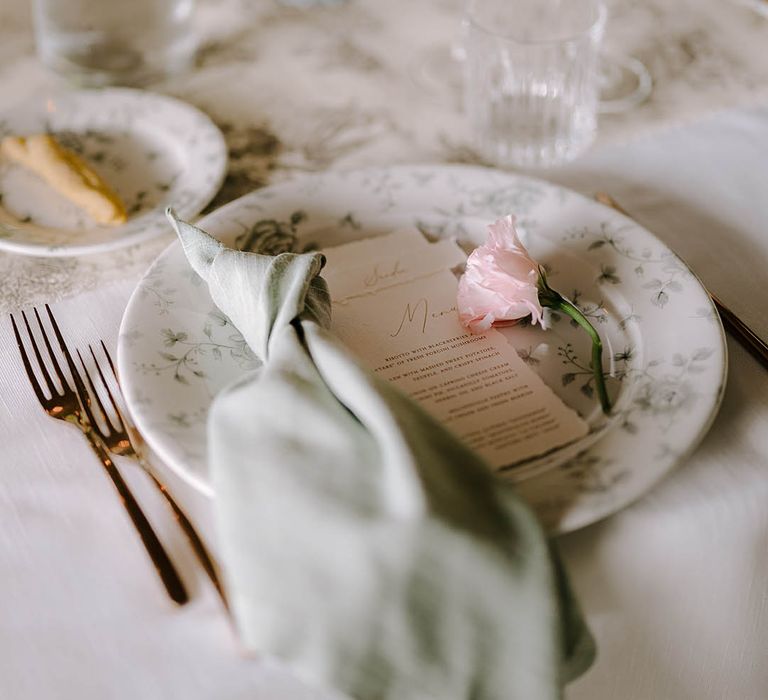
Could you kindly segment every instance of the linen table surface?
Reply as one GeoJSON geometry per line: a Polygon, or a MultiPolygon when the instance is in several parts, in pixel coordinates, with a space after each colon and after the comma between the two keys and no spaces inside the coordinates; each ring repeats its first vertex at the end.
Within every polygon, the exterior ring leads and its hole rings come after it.
{"type": "MultiPolygon", "coordinates": [[[[171,609],[111,489],[79,435],[44,416],[27,385],[6,315],[0,327],[0,698],[145,698],[302,700],[338,697],[305,685],[274,660],[241,656],[229,623],[161,500],[137,469],[124,471],[190,584],[194,600],[182,609],[171,609]]],[[[593,668],[567,689],[568,700],[761,699],[768,695],[768,421],[768,375],[740,346],[729,340],[730,366],[724,403],[714,426],[694,455],[641,501],[606,520],[557,541],[599,648],[593,668]]],[[[620,0],[609,4],[608,44],[645,60],[656,83],[650,101],[625,114],[603,118],[597,144],[585,157],[544,177],[588,194],[604,189],[688,262],[701,279],[761,335],[768,338],[768,315],[764,303],[768,264],[768,55],[764,52],[768,20],[742,6],[716,0],[636,3],[620,0]]],[[[262,185],[304,172],[373,164],[473,161],[461,115],[450,94],[427,94],[411,76],[420,51],[451,42],[460,2],[424,3],[353,1],[332,8],[300,12],[271,2],[200,2],[204,44],[199,68],[187,76],[151,88],[185,99],[207,111],[224,131],[230,151],[230,172],[213,207],[262,185]]],[[[137,250],[65,260],[25,258],[0,253],[0,311],[63,299],[53,310],[78,346],[101,337],[114,350],[121,313],[141,272],[172,238],[168,237],[137,250]]],[[[61,87],[34,58],[28,2],[11,0],[0,7],[0,83],[5,107],[61,87]]],[[[215,540],[209,502],[170,474],[169,483],[213,547],[215,540]]]]}

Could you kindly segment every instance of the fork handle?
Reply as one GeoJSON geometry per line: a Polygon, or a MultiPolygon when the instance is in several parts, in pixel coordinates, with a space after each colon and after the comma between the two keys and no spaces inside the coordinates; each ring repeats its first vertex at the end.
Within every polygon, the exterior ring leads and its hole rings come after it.
{"type": "Polygon", "coordinates": [[[92,449],[101,462],[117,491],[123,504],[139,534],[148,553],[171,599],[178,604],[182,605],[187,602],[189,598],[185,587],[177,571],[151,525],[113,461],[97,436],[93,433],[92,429],[85,429],[84,432],[92,449]]]}
{"type": "Polygon", "coordinates": [[[139,462],[163,496],[171,509],[177,522],[187,538],[190,545],[212,584],[215,588],[221,600],[225,610],[229,611],[229,604],[227,596],[219,577],[213,559],[193,525],[166,487],[155,475],[151,468],[143,459],[139,457],[139,462]]]}

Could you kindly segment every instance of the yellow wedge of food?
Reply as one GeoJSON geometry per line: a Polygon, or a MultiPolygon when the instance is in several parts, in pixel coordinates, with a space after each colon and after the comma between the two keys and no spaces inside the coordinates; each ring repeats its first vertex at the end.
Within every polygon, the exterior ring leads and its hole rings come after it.
{"type": "Polygon", "coordinates": [[[118,196],[103,179],[92,170],[79,156],[63,147],[49,134],[38,134],[25,137],[7,137],[0,142],[0,152],[9,159],[27,168],[45,180],[51,187],[85,211],[96,223],[107,225],[117,225],[126,222],[127,216],[125,208],[118,196]]]}

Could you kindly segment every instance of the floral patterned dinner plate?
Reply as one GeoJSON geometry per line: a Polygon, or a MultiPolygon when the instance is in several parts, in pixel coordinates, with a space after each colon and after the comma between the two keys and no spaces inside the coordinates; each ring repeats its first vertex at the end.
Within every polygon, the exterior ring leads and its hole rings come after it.
{"type": "Polygon", "coordinates": [[[81,155],[119,194],[128,211],[128,222],[112,227],[97,225],[80,209],[53,190],[38,177],[20,166],[0,160],[0,249],[37,256],[69,256],[100,252],[137,244],[167,231],[163,209],[171,204],[188,218],[196,215],[216,195],[226,172],[227,151],[222,134],[208,117],[192,106],[170,97],[132,89],[106,89],[72,92],[36,99],[0,116],[0,137],[49,132],[63,145],[81,155]]]}
{"type": "MultiPolygon", "coordinates": [[[[329,246],[411,225],[430,238],[454,237],[468,251],[484,240],[486,224],[512,212],[516,217],[530,251],[547,269],[551,285],[571,298],[597,326],[606,347],[605,365],[616,408],[610,420],[597,407],[589,362],[590,340],[566,318],[552,315],[549,331],[523,324],[503,330],[508,340],[555,392],[589,422],[591,432],[584,440],[532,463],[513,465],[499,473],[517,483],[517,488],[554,533],[577,529],[618,510],[648,491],[695,447],[713,421],[723,392],[726,368],[726,348],[721,324],[705,290],[687,266],[653,235],[620,214],[571,191],[535,179],[484,168],[457,166],[405,166],[312,175],[254,192],[206,216],[199,225],[231,246],[274,254],[329,246]]],[[[127,401],[140,431],[158,456],[201,491],[212,494],[206,467],[206,419],[212,400],[222,388],[259,365],[239,333],[214,306],[204,284],[189,267],[179,244],[174,243],[156,260],[134,292],[123,319],[119,343],[119,366],[127,401]]]]}

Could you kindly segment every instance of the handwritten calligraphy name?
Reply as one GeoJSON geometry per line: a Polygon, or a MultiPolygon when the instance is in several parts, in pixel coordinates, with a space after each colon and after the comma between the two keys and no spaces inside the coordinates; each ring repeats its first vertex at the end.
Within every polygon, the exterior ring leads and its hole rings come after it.
{"type": "Polygon", "coordinates": [[[400,262],[398,259],[394,264],[393,268],[388,272],[382,272],[379,268],[379,264],[375,265],[372,273],[364,278],[363,281],[366,287],[373,287],[381,281],[392,279],[400,275],[405,274],[406,271],[400,267],[400,262]]]}

